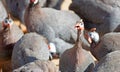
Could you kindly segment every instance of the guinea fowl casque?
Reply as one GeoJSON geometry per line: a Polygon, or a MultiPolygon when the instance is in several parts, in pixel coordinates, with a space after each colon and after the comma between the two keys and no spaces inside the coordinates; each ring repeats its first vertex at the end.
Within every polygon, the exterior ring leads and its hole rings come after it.
{"type": "Polygon", "coordinates": [[[87,51],[83,49],[81,45],[82,43],[80,39],[81,31],[84,30],[84,25],[82,20],[81,20],[79,21],[78,21],[75,27],[77,30],[77,39],[75,44],[74,47],[65,51],[60,58],[60,71],[63,72],[83,72],[87,71],[87,72],[91,71],[93,66],[94,66],[94,61],[92,57],[91,55],[90,57],[90,55],[87,51]]]}
{"type": "Polygon", "coordinates": [[[62,52],[67,49],[72,47],[75,42],[77,33],[76,32],[74,28],[73,27],[75,24],[74,23],[79,20],[81,19],[75,14],[70,12],[57,10],[50,8],[41,8],[38,0],[30,0],[30,3],[25,12],[24,21],[26,26],[28,30],[28,32],[37,32],[37,33],[42,35],[46,37],[48,40],[48,42],[52,42],[55,43],[57,50],[58,54],[60,52],[59,50],[63,50],[63,51],[60,51],[62,52]],[[60,42],[60,40],[62,42],[62,46],[60,42]],[[57,45],[61,45],[61,47],[59,46],[57,45]],[[63,47],[68,46],[65,48],[63,47]]]}

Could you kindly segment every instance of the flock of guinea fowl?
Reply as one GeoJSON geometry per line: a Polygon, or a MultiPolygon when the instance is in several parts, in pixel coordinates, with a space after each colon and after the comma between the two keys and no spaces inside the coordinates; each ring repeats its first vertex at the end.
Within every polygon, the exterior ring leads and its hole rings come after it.
{"type": "MultiPolygon", "coordinates": [[[[62,34],[63,31],[64,34],[64,29],[61,31],[59,31],[61,24],[58,23],[58,26],[57,23],[57,22],[62,21],[54,16],[53,15],[53,19],[57,20],[56,23],[56,25],[53,24],[55,23],[51,21],[49,14],[47,15],[43,12],[45,12],[45,10],[41,11],[41,9],[39,5],[39,0],[30,0],[30,3],[25,12],[24,18],[25,26],[27,27],[28,33],[24,34],[21,30],[17,25],[15,25],[9,13],[2,23],[2,29],[0,32],[1,33],[0,37],[1,41],[0,43],[1,50],[0,48],[1,54],[1,61],[6,61],[9,59],[11,59],[11,63],[12,71],[15,72],[104,72],[108,70],[103,70],[99,69],[99,66],[102,60],[104,64],[108,64],[104,61],[104,57],[103,60],[102,59],[103,55],[98,52],[100,49],[96,49],[100,44],[101,43],[99,35],[96,31],[96,28],[91,26],[91,28],[87,31],[85,33],[84,23],[82,19],[77,19],[73,22],[75,23],[70,25],[73,26],[74,31],[76,31],[76,35],[75,44],[72,45],[72,48],[66,49],[60,54],[56,52],[57,48],[54,42],[53,41],[56,37],[56,33],[58,36],[62,34]],[[83,36],[90,45],[90,51],[93,55],[98,61],[98,63],[95,62],[95,61],[89,52],[83,48],[83,44],[81,36],[83,36]],[[59,65],[59,71],[56,67],[50,60],[55,57],[59,57],[60,58],[59,65]],[[51,27],[53,27],[53,28],[55,31],[52,31],[51,27]],[[12,57],[12,58],[10,57],[11,55],[12,57]]],[[[65,32],[66,35],[67,33],[66,31],[69,31],[67,25],[65,25],[66,30],[65,32]]],[[[108,57],[111,55],[110,57],[114,56],[115,53],[112,54],[108,54],[108,57]]],[[[119,72],[118,67],[116,67],[116,72],[119,72]]],[[[107,52],[102,51],[107,54],[110,52],[105,51],[107,52]]],[[[119,51],[118,51],[115,52],[118,54],[120,53],[119,51]]],[[[112,64],[112,61],[110,64],[114,65],[116,63],[112,64]]],[[[66,37],[64,35],[60,37],[66,37]]],[[[70,20],[65,20],[66,22],[70,20]]],[[[110,59],[108,59],[108,62],[109,62],[110,59]]],[[[46,9],[46,11],[50,11],[48,10],[46,9]]],[[[119,55],[116,57],[120,57],[119,55]]],[[[113,72],[113,70],[110,71],[113,72]]],[[[107,61],[107,58],[105,58],[106,59],[107,61]]]]}

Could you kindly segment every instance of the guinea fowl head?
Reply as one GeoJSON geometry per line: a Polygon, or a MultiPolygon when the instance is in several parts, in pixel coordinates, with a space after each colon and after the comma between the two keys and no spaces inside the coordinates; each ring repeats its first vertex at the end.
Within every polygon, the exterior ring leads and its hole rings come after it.
{"type": "Polygon", "coordinates": [[[90,29],[87,34],[87,40],[90,44],[93,49],[98,43],[99,41],[99,35],[96,31],[96,28],[94,27],[90,29]]]}
{"type": "Polygon", "coordinates": [[[3,30],[7,30],[10,29],[13,23],[13,21],[10,16],[10,14],[7,15],[9,16],[5,18],[3,22],[2,20],[3,30]]]}
{"type": "Polygon", "coordinates": [[[75,28],[80,31],[83,30],[84,30],[84,24],[82,18],[81,20],[76,22],[75,28]]]}
{"type": "Polygon", "coordinates": [[[31,7],[39,3],[39,0],[30,0],[30,7],[31,7]]]}

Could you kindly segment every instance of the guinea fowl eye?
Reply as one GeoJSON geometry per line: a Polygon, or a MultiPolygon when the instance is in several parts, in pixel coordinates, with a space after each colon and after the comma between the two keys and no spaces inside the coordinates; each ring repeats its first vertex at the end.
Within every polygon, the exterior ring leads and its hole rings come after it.
{"type": "Polygon", "coordinates": [[[8,21],[6,18],[4,21],[7,25],[8,21]]]}
{"type": "Polygon", "coordinates": [[[10,19],[9,22],[10,23],[13,21],[10,19]]]}
{"type": "Polygon", "coordinates": [[[13,25],[11,24],[13,24],[13,20],[11,19],[9,19],[9,24],[13,25]]]}
{"type": "Polygon", "coordinates": [[[80,24],[83,25],[83,23],[80,24]]]}
{"type": "Polygon", "coordinates": [[[84,24],[82,22],[80,23],[81,27],[84,27],[84,24]]]}

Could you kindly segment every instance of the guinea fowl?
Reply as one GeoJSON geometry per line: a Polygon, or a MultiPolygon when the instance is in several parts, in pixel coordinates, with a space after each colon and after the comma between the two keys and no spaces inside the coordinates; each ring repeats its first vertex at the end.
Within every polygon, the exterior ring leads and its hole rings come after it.
{"type": "Polygon", "coordinates": [[[8,13],[8,17],[6,17],[2,23],[2,26],[0,26],[1,27],[0,30],[0,60],[4,59],[2,60],[7,59],[11,57],[13,47],[16,42],[23,36],[23,32],[20,30],[18,26],[14,24],[12,19],[11,18],[9,14],[8,13]]]}
{"type": "Polygon", "coordinates": [[[95,48],[95,45],[96,47],[99,42],[99,35],[96,31],[96,27],[91,27],[86,34],[86,38],[87,40],[90,44],[90,51],[92,52],[93,49],[91,48],[95,48]]]}
{"type": "Polygon", "coordinates": [[[94,61],[92,57],[86,50],[82,49],[81,43],[82,44],[80,39],[81,31],[84,30],[84,25],[81,19],[80,21],[78,21],[75,27],[77,30],[77,39],[75,44],[74,47],[65,51],[60,58],[60,71],[63,72],[90,72],[91,71],[93,66],[94,66],[94,61]]]}
{"type": "Polygon", "coordinates": [[[11,70],[11,57],[13,48],[15,43],[23,36],[23,32],[20,30],[18,26],[14,24],[12,19],[11,18],[9,14],[8,17],[6,17],[2,23],[1,25],[0,23],[0,67],[1,67],[3,72],[11,72],[12,68],[11,70]]]}
{"type": "MultiPolygon", "coordinates": [[[[48,39],[49,42],[51,42],[55,43],[56,46],[56,48],[59,48],[59,46],[56,45],[58,42],[60,45],[59,41],[60,43],[60,40],[65,41],[61,43],[64,45],[60,47],[63,47],[64,47],[68,45],[70,46],[66,47],[66,48],[68,48],[73,47],[70,45],[68,44],[73,44],[75,43],[76,35],[77,35],[76,32],[73,27],[75,22],[78,20],[80,20],[80,18],[75,14],[70,12],[64,11],[60,11],[50,8],[41,8],[38,0],[30,0],[30,3],[26,10],[24,18],[25,24],[29,32],[36,32],[44,36],[48,39]]],[[[66,49],[64,48],[63,48],[61,49],[64,50],[66,49]]],[[[60,49],[56,49],[58,50],[60,49]]]]}

